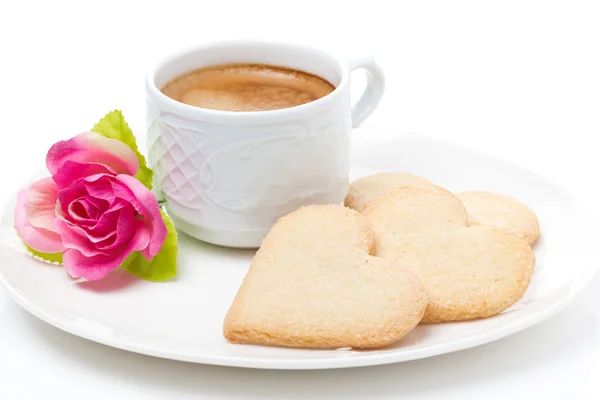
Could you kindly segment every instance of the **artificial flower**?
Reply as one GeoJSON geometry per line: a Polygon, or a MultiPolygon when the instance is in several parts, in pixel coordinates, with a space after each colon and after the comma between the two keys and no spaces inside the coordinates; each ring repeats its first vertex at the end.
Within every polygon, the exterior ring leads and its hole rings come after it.
{"type": "MultiPolygon", "coordinates": [[[[68,140],[55,143],[47,153],[46,165],[51,176],[38,180],[19,193],[14,218],[14,225],[20,238],[36,255],[48,260],[55,260],[51,256],[59,253],[65,269],[72,277],[93,280],[101,279],[121,265],[144,279],[163,280],[175,274],[176,236],[173,225],[166,214],[162,213],[156,199],[148,187],[149,183],[142,183],[136,176],[140,170],[140,156],[136,147],[95,132],[84,132],[68,140]],[[162,247],[169,235],[167,249],[162,247]],[[160,261],[155,263],[155,256],[160,261]]],[[[151,171],[144,165],[144,176],[148,177],[147,171],[151,171]]],[[[106,116],[101,122],[110,116],[114,121],[114,112],[106,116]]],[[[123,129],[120,121],[117,130],[123,129]]]]}

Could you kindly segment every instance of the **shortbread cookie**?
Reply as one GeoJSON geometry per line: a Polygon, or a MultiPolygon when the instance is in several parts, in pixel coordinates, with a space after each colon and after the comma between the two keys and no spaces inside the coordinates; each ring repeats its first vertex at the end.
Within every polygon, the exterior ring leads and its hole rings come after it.
{"type": "Polygon", "coordinates": [[[526,241],[500,228],[480,226],[467,227],[467,214],[459,199],[447,190],[433,186],[400,187],[389,194],[375,198],[365,206],[363,213],[372,225],[376,240],[376,255],[393,260],[404,267],[411,266],[417,271],[428,292],[429,304],[422,322],[426,323],[467,320],[491,316],[502,312],[520,299],[529,285],[535,263],[534,253],[526,241]]]}
{"type": "Polygon", "coordinates": [[[344,205],[355,210],[360,211],[364,208],[365,204],[370,200],[380,195],[385,194],[398,187],[412,185],[433,185],[429,180],[413,175],[405,173],[380,173],[368,176],[359,179],[351,183],[349,190],[344,200],[344,205]]]}
{"type": "MultiPolygon", "coordinates": [[[[456,195],[463,203],[469,216],[469,225],[476,225],[493,226],[505,229],[527,240],[530,245],[535,243],[539,235],[539,225],[537,217],[531,208],[509,196],[483,191],[466,191],[456,195]]],[[[403,186],[410,186],[433,185],[430,181],[417,176],[401,173],[381,173],[358,179],[352,183],[344,201],[345,205],[358,211],[362,211],[366,203],[374,198],[392,191],[403,186]]]]}
{"type": "Polygon", "coordinates": [[[372,256],[374,244],[371,228],[359,213],[339,205],[305,206],[280,219],[269,232],[261,245],[224,321],[224,335],[230,342],[252,344],[321,348],[372,348],[381,347],[398,341],[419,323],[427,306],[426,292],[418,277],[408,269],[398,265],[394,260],[386,260],[372,256]]]}
{"type": "Polygon", "coordinates": [[[468,214],[468,221],[469,225],[493,226],[505,229],[524,239],[531,245],[535,243],[539,235],[539,223],[536,214],[526,205],[509,196],[483,191],[466,191],[456,195],[463,202],[468,214]]]}

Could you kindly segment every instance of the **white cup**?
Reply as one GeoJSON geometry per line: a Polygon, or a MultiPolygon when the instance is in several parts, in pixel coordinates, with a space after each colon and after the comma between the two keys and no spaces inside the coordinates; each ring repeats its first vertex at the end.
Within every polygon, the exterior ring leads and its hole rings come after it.
{"type": "Polygon", "coordinates": [[[203,241],[227,247],[256,248],[278,218],[304,205],[341,203],[349,186],[349,146],[351,129],[359,126],[373,111],[383,95],[385,82],[382,70],[370,57],[348,62],[339,59],[328,53],[307,46],[255,41],[236,41],[206,44],[167,58],[149,73],[146,81],[149,164],[154,171],[156,193],[167,201],[167,210],[178,230],[203,241]],[[304,71],[323,78],[336,87],[330,94],[307,104],[278,110],[250,112],[234,112],[205,109],[184,104],[167,97],[160,90],[167,82],[189,71],[206,66],[233,63],[269,64],[304,71]],[[367,88],[353,107],[350,102],[350,71],[363,68],[367,76],[367,88]]]}

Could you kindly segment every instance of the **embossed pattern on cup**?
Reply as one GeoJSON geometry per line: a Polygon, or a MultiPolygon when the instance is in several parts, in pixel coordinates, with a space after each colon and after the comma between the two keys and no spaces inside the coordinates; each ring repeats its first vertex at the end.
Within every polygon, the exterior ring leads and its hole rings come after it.
{"type": "MultiPolygon", "coordinates": [[[[348,153],[350,121],[349,111],[346,116],[331,115],[342,111],[329,108],[318,115],[290,121],[283,125],[279,123],[237,127],[190,120],[170,113],[149,112],[148,127],[149,162],[155,173],[155,185],[167,201],[170,213],[180,220],[199,221],[208,230],[235,231],[244,225],[248,230],[267,231],[282,216],[305,204],[339,203],[346,193],[348,186],[348,153]]],[[[156,108],[150,103],[149,108],[156,108]]]]}

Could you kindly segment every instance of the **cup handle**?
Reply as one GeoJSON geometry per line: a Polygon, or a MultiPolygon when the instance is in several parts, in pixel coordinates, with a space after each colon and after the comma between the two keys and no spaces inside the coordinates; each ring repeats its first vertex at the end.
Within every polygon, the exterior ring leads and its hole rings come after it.
{"type": "Polygon", "coordinates": [[[382,69],[374,60],[372,56],[355,59],[347,63],[348,67],[351,72],[357,69],[362,69],[366,72],[367,81],[366,88],[356,104],[352,107],[351,112],[352,128],[358,128],[371,113],[372,113],[379,103],[384,93],[385,87],[385,77],[382,69]]]}

